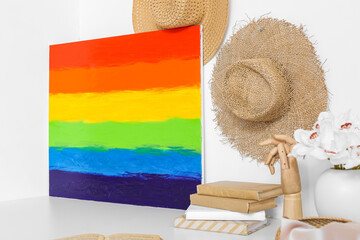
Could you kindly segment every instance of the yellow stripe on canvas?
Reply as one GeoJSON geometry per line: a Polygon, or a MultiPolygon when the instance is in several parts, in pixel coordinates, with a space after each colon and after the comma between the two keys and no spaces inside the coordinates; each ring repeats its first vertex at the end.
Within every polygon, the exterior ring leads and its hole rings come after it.
{"type": "Polygon", "coordinates": [[[49,99],[50,111],[49,115],[50,121],[83,121],[89,123],[102,122],[106,121],[127,122],[162,121],[174,118],[195,119],[201,117],[201,96],[199,87],[180,87],[182,88],[160,89],[153,89],[142,91],[126,91],[99,93],[51,94],[49,99]]]}

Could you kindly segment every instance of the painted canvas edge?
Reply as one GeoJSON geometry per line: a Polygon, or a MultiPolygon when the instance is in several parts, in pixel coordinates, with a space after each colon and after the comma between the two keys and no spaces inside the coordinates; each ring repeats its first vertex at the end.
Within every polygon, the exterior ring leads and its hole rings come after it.
{"type": "Polygon", "coordinates": [[[204,73],[203,52],[203,27],[204,26],[200,25],[200,52],[201,72],[200,70],[201,78],[200,82],[201,81],[200,85],[201,91],[201,169],[202,167],[201,182],[202,184],[205,183],[205,169],[206,171],[205,164],[205,92],[204,73]]]}

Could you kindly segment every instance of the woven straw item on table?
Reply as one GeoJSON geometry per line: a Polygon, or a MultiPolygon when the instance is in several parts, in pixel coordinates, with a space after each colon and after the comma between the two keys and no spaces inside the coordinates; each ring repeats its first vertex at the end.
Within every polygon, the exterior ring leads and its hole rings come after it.
{"type": "Polygon", "coordinates": [[[133,28],[136,33],[174,28],[184,27],[194,25],[202,25],[203,29],[203,55],[204,63],[207,63],[214,56],[221,44],[227,27],[229,6],[228,0],[133,0],[133,28]]]}
{"type": "MultiPolygon", "coordinates": [[[[343,218],[325,217],[306,217],[298,220],[308,224],[309,224],[317,228],[320,228],[332,222],[346,223],[351,222],[350,220],[342,219],[343,218]]],[[[281,228],[279,228],[276,235],[275,240],[280,240],[280,238],[281,228]]]]}
{"type": "Polygon", "coordinates": [[[304,32],[302,26],[296,26],[283,20],[279,20],[271,18],[261,18],[252,21],[237,31],[224,45],[219,52],[211,81],[211,86],[215,115],[215,120],[227,142],[244,156],[263,162],[271,147],[259,147],[259,143],[276,134],[283,134],[293,136],[295,129],[311,129],[316,121],[319,114],[327,109],[328,93],[325,83],[324,71],[313,46],[311,42],[304,32]]]}

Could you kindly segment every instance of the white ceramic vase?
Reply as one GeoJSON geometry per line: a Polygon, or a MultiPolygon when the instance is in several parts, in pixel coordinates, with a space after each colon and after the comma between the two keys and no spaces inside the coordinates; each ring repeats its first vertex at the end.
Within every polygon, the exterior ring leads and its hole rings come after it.
{"type": "Polygon", "coordinates": [[[321,216],[338,217],[360,222],[360,170],[344,170],[328,169],[322,173],[317,182],[315,188],[315,202],[317,213],[321,216]]]}

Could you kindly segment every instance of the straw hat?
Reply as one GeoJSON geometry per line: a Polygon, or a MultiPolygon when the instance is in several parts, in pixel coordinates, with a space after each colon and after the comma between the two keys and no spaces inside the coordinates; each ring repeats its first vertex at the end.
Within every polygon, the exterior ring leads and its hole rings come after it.
{"type": "Polygon", "coordinates": [[[203,55],[204,63],[207,63],[214,56],[222,42],[227,27],[229,6],[228,0],[133,0],[133,25],[135,33],[142,32],[160,30],[172,28],[184,27],[194,25],[202,25],[203,29],[203,55]]]}
{"type": "Polygon", "coordinates": [[[237,31],[223,47],[219,52],[213,72],[213,78],[211,82],[212,97],[215,108],[216,121],[227,141],[242,154],[253,158],[259,161],[264,161],[266,154],[270,151],[269,147],[258,147],[260,142],[276,134],[285,134],[293,137],[294,130],[299,128],[310,129],[316,121],[319,113],[327,109],[328,94],[325,82],[324,71],[312,44],[304,32],[302,26],[298,27],[283,20],[268,18],[262,18],[251,22],[237,31]]]}

